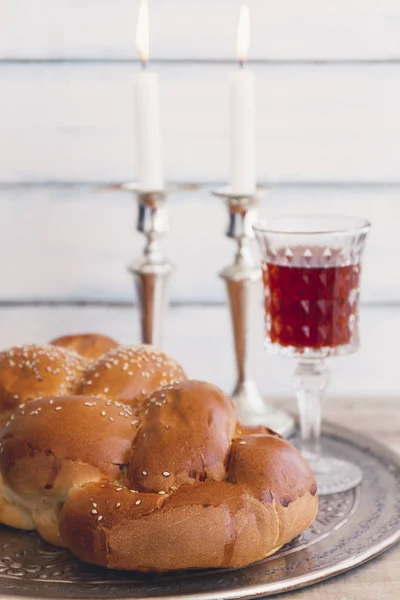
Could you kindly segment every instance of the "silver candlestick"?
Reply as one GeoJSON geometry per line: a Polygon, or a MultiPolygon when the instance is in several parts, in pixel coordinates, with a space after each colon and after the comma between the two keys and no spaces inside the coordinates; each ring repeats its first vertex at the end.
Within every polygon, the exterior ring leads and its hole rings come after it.
{"type": "Polygon", "coordinates": [[[176,191],[176,187],[161,191],[143,191],[135,184],[125,184],[122,188],[134,193],[138,201],[137,230],[145,235],[145,244],[142,257],[129,266],[128,270],[133,274],[139,302],[141,333],[141,342],[161,347],[161,339],[163,315],[166,301],[166,288],[173,266],[162,254],[159,245],[159,238],[169,230],[168,216],[166,205],[166,197],[169,192],[176,191]]]}
{"type": "Polygon", "coordinates": [[[253,310],[257,310],[256,302],[260,300],[260,293],[261,269],[254,261],[250,247],[250,242],[254,236],[252,225],[257,221],[257,206],[263,190],[258,190],[252,195],[239,195],[231,193],[229,188],[224,187],[213,191],[214,195],[224,199],[227,207],[229,220],[226,235],[237,242],[237,250],[233,264],[222,271],[220,275],[225,282],[227,290],[232,323],[237,375],[237,382],[233,392],[232,397],[237,409],[239,418],[243,423],[251,425],[265,424],[283,435],[288,436],[294,432],[294,419],[284,411],[278,409],[264,400],[259,392],[256,384],[251,375],[251,364],[250,353],[252,346],[250,339],[251,331],[250,323],[253,310]]]}

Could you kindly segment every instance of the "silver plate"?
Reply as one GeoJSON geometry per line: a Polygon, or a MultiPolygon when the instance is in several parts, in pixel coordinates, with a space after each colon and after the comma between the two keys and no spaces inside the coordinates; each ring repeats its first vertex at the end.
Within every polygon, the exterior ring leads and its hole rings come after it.
{"type": "Polygon", "coordinates": [[[391,546],[400,539],[400,458],[380,444],[368,438],[328,424],[324,429],[323,447],[335,456],[354,461],[363,468],[364,480],[357,490],[321,498],[318,516],[311,528],[267,560],[252,566],[234,571],[210,571],[190,572],[161,576],[142,576],[134,573],[110,571],[81,563],[67,551],[55,548],[41,541],[37,535],[4,528],[0,529],[0,595],[19,597],[66,598],[82,599],[89,598],[125,598],[148,599],[165,598],[179,600],[195,597],[202,600],[223,600],[266,596],[302,587],[341,573],[363,563],[391,546]]]}

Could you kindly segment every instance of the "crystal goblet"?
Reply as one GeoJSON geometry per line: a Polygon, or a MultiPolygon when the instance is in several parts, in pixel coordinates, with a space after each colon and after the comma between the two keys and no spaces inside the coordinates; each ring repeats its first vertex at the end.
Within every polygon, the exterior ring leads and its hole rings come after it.
{"type": "Polygon", "coordinates": [[[320,446],[321,416],[321,401],[329,380],[329,372],[325,362],[326,358],[355,352],[359,346],[359,289],[362,256],[370,224],[365,218],[342,216],[299,215],[275,217],[254,226],[261,253],[265,306],[265,343],[267,350],[271,353],[298,358],[294,379],[295,389],[298,405],[301,435],[301,451],[314,471],[320,495],[341,492],[357,486],[362,481],[362,471],[358,466],[337,458],[323,455],[320,446]]]}

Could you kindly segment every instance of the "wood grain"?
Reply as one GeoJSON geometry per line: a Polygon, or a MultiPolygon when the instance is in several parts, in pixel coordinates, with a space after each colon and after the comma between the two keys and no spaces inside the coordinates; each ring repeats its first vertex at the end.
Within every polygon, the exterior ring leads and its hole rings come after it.
{"type": "MultiPolygon", "coordinates": [[[[332,381],[325,405],[326,418],[372,435],[400,452],[398,340],[400,336],[399,223],[400,123],[397,113],[400,102],[400,5],[398,0],[303,0],[300,4],[290,0],[249,0],[252,22],[251,54],[258,83],[258,175],[261,182],[273,183],[262,213],[326,212],[363,214],[374,222],[363,273],[362,348],[358,354],[331,361],[332,381]]],[[[129,181],[135,177],[133,102],[133,81],[138,68],[134,43],[138,0],[0,0],[0,205],[2,273],[0,301],[71,300],[133,302],[133,284],[124,267],[141,253],[142,239],[135,231],[135,208],[131,196],[85,184],[129,181]],[[76,181],[85,185],[64,185],[76,181]]],[[[151,53],[161,77],[163,132],[166,173],[170,181],[225,182],[228,171],[227,79],[235,61],[236,29],[240,0],[151,0],[151,53]]],[[[163,246],[168,257],[178,265],[170,295],[176,306],[169,310],[165,330],[165,348],[183,362],[190,376],[211,380],[230,392],[235,379],[229,315],[226,306],[213,306],[225,301],[225,290],[215,273],[232,261],[233,245],[223,237],[226,216],[222,204],[203,190],[170,200],[172,229],[163,246]]],[[[134,308],[98,307],[21,308],[0,306],[1,345],[47,340],[65,332],[88,330],[105,332],[128,344],[138,340],[138,316],[134,308]]],[[[400,599],[399,546],[379,558],[343,576],[286,596],[290,600],[396,600],[400,599]]],[[[262,308],[253,314],[254,336],[252,348],[256,378],[263,395],[289,409],[295,409],[291,389],[292,361],[266,355],[262,349],[262,308]]]]}
{"type": "MultiPolygon", "coordinates": [[[[278,597],[290,600],[344,600],[398,600],[400,593],[400,575],[398,567],[400,559],[400,544],[397,544],[394,548],[364,565],[337,577],[303,590],[278,597]]],[[[331,421],[372,436],[400,454],[400,424],[399,391],[396,398],[387,398],[384,391],[385,385],[382,379],[382,394],[366,397],[361,396],[355,401],[349,401],[345,395],[336,399],[332,402],[326,404],[324,417],[331,421]]],[[[287,407],[292,405],[292,401],[287,402],[282,399],[276,403],[287,407]]]]}
{"type": "MultiPolygon", "coordinates": [[[[5,224],[0,237],[0,255],[12,258],[2,262],[2,284],[0,288],[0,301],[61,300],[134,301],[133,282],[125,267],[141,255],[144,237],[135,231],[136,205],[130,194],[94,186],[0,186],[0,222],[5,224]]],[[[399,187],[377,186],[373,187],[279,186],[269,190],[260,207],[260,217],[283,213],[337,213],[361,215],[370,219],[373,224],[366,251],[362,284],[363,302],[391,303],[400,301],[400,280],[397,276],[400,247],[398,224],[400,220],[399,187]]],[[[162,242],[164,253],[176,266],[170,289],[170,296],[174,303],[220,303],[226,300],[225,288],[216,273],[233,262],[235,245],[224,236],[227,223],[226,210],[220,200],[211,196],[209,188],[170,197],[169,206],[171,229],[162,242]]],[[[258,261],[258,250],[254,246],[254,256],[258,261]]]]}
{"type": "MultiPolygon", "coordinates": [[[[396,0],[338,0],[333,3],[326,0],[304,0],[300,3],[290,0],[248,0],[251,13],[251,56],[258,59],[297,60],[399,59],[400,53],[400,6],[396,0]]],[[[131,58],[137,56],[134,43],[138,5],[138,0],[37,0],[1,0],[0,41],[0,57],[7,58],[131,58]]],[[[241,0],[204,0],[198,1],[166,0],[152,0],[150,4],[151,46],[153,57],[187,59],[233,59],[235,55],[237,22],[241,0]]]]}
{"type": "MultiPolygon", "coordinates": [[[[257,173],[260,181],[275,182],[387,182],[400,180],[400,121],[397,117],[400,100],[399,64],[352,66],[346,65],[256,65],[254,69],[257,79],[257,173]]],[[[0,114],[2,153],[0,165],[0,182],[37,181],[109,181],[132,179],[135,175],[133,93],[137,66],[118,64],[0,64],[0,114]]],[[[227,65],[164,64],[160,66],[163,139],[166,177],[171,180],[226,181],[228,172],[228,77],[233,68],[227,65]]]]}
{"type": "MultiPolygon", "coordinates": [[[[275,598],[291,600],[352,600],[397,600],[400,596],[400,573],[398,567],[400,559],[400,544],[397,544],[394,548],[364,565],[339,576],[300,591],[282,595],[275,598]]],[[[399,391],[396,398],[387,398],[384,393],[374,396],[364,397],[360,395],[357,400],[349,401],[344,395],[331,402],[326,403],[324,417],[331,421],[372,436],[400,454],[400,428],[399,391]]],[[[292,401],[287,402],[282,399],[276,403],[285,406],[293,406],[292,401]]],[[[382,380],[382,391],[386,388],[382,380]]]]}
{"type": "MultiPolygon", "coordinates": [[[[325,409],[335,412],[337,399],[346,398],[346,425],[364,426],[359,409],[365,404],[369,406],[379,399],[372,421],[380,433],[388,422],[394,428],[387,433],[395,436],[399,423],[391,420],[391,413],[400,395],[400,376],[397,347],[400,336],[400,307],[384,308],[366,305],[361,312],[361,350],[351,356],[333,359],[329,363],[332,373],[325,409]],[[389,406],[383,403],[385,398],[393,403],[389,406]]],[[[231,325],[227,306],[183,306],[169,309],[165,323],[164,348],[181,361],[190,377],[212,381],[229,392],[234,388],[235,375],[231,325]]],[[[44,342],[62,334],[86,331],[97,331],[111,336],[125,344],[139,342],[139,320],[135,308],[88,307],[0,308],[1,346],[34,342],[44,342]]],[[[256,380],[265,397],[279,399],[289,407],[295,408],[288,400],[292,397],[292,375],[295,367],[294,360],[268,355],[263,348],[263,320],[261,307],[253,316],[250,356],[256,380]]]]}

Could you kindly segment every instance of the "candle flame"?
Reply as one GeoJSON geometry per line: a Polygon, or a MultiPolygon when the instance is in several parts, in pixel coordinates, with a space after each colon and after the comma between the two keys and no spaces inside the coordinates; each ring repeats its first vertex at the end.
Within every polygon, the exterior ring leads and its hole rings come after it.
{"type": "Polygon", "coordinates": [[[140,59],[144,65],[146,64],[149,59],[149,21],[148,0],[141,0],[139,8],[137,27],[136,38],[136,44],[140,59]]]}
{"type": "Polygon", "coordinates": [[[246,61],[249,48],[250,40],[250,25],[249,8],[245,3],[241,8],[238,26],[237,43],[237,55],[240,63],[244,63],[246,61]]]}

